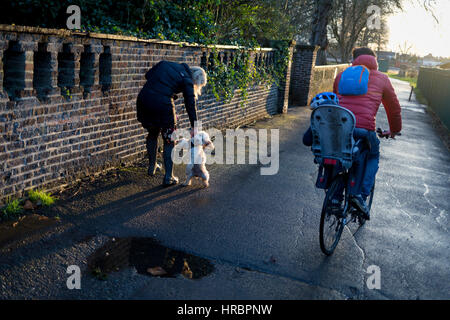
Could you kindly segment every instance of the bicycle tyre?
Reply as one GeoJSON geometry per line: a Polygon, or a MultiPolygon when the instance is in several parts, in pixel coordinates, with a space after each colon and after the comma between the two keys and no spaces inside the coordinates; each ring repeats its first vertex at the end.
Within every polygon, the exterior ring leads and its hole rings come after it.
{"type": "Polygon", "coordinates": [[[341,174],[336,177],[327,191],[323,204],[321,215],[319,236],[320,240],[320,247],[323,253],[328,256],[332,255],[340,239],[345,224],[344,221],[344,217],[337,217],[336,215],[329,212],[329,204],[331,200],[337,191],[344,183],[344,176],[341,174]],[[327,219],[335,217],[336,221],[334,240],[332,244],[328,245],[325,237],[326,233],[325,231],[327,219]]]}

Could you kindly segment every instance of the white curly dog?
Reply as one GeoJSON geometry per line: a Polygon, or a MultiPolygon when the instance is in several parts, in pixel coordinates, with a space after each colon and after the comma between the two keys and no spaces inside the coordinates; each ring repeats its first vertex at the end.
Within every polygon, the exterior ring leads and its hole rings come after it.
{"type": "Polygon", "coordinates": [[[186,180],[183,184],[183,186],[190,186],[193,178],[201,179],[205,188],[209,187],[209,179],[210,177],[205,165],[206,163],[206,155],[204,149],[207,148],[214,149],[214,145],[211,140],[209,135],[203,131],[199,131],[193,138],[189,139],[182,139],[177,142],[177,145],[181,148],[190,150],[190,158],[188,163],[186,167],[186,180]]]}

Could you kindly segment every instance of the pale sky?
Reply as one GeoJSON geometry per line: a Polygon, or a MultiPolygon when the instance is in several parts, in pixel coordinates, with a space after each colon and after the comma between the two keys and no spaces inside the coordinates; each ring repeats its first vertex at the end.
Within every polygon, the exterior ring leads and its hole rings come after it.
{"type": "Polygon", "coordinates": [[[413,45],[412,52],[423,56],[431,53],[435,56],[439,56],[450,57],[450,0],[436,0],[434,12],[440,23],[436,23],[430,12],[429,14],[416,0],[404,0],[404,8],[403,12],[398,12],[387,18],[390,40],[386,49],[398,52],[399,45],[403,45],[405,41],[413,45]]]}

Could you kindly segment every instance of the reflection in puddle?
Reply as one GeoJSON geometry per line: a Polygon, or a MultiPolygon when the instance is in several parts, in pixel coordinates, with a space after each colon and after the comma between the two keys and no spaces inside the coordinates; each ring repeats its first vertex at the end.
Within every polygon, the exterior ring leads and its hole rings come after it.
{"type": "Polygon", "coordinates": [[[127,267],[134,267],[138,273],[151,276],[174,277],[178,274],[181,274],[187,278],[192,279],[197,279],[205,276],[213,272],[214,268],[211,262],[205,259],[176,250],[165,247],[158,243],[155,239],[149,238],[113,238],[88,258],[88,266],[92,273],[99,278],[105,278],[106,274],[111,272],[118,271],[127,267]]]}
{"type": "Polygon", "coordinates": [[[47,227],[57,222],[57,220],[40,215],[36,214],[29,215],[23,216],[16,221],[10,221],[4,222],[0,224],[0,247],[9,242],[15,240],[28,236],[40,229],[47,227]]]}

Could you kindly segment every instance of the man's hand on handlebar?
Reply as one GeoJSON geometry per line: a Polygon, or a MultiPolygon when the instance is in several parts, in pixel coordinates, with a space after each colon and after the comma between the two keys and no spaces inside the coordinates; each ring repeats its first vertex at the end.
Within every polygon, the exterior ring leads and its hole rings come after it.
{"type": "Polygon", "coordinates": [[[395,136],[401,136],[401,133],[399,132],[392,132],[390,136],[392,139],[395,139],[395,136]]]}
{"type": "Polygon", "coordinates": [[[381,128],[377,128],[376,132],[380,138],[386,138],[386,139],[390,138],[395,139],[395,136],[399,136],[402,134],[399,132],[392,132],[389,130],[382,130],[381,128]]]}

